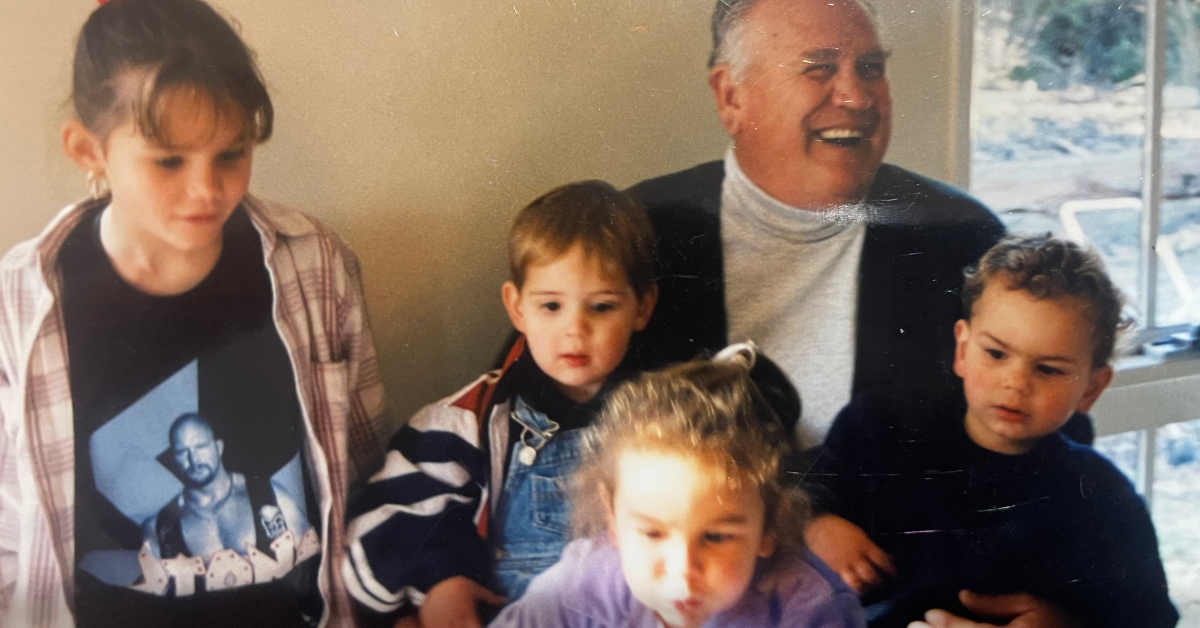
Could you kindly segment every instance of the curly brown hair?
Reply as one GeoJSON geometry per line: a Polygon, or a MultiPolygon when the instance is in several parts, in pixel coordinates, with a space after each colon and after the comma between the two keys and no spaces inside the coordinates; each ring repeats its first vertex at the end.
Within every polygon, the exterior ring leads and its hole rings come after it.
{"type": "Polygon", "coordinates": [[[1107,274],[1099,254],[1074,242],[1044,234],[1015,234],[1007,236],[986,252],[976,266],[966,269],[962,295],[965,315],[970,319],[973,306],[993,279],[1000,277],[1008,289],[1025,291],[1037,299],[1077,298],[1084,303],[1084,314],[1093,326],[1093,345],[1092,368],[1102,368],[1111,359],[1119,332],[1130,326],[1131,321],[1122,315],[1124,299],[1107,274]]]}
{"type": "Polygon", "coordinates": [[[685,455],[725,470],[732,483],[756,489],[764,504],[764,533],[773,536],[777,547],[766,570],[804,550],[803,531],[811,515],[808,494],[795,482],[785,482],[784,461],[792,450],[784,428],[751,379],[747,362],[737,358],[729,360],[696,360],[644,375],[621,386],[612,393],[597,423],[585,442],[582,460],[571,481],[575,529],[577,536],[598,536],[606,531],[607,515],[617,480],[617,458],[629,448],[685,455]]]}

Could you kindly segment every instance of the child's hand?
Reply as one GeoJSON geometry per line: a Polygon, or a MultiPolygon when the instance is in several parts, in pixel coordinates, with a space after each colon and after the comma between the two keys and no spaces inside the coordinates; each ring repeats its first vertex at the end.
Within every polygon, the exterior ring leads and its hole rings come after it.
{"type": "Polygon", "coordinates": [[[829,513],[814,519],[805,530],[805,540],[810,550],[825,562],[852,589],[860,596],[882,583],[885,576],[895,576],[895,571],[890,556],[875,544],[862,529],[844,518],[829,513]]]}
{"type": "MultiPolygon", "coordinates": [[[[1055,605],[1027,593],[1003,595],[983,595],[964,590],[959,593],[960,600],[967,609],[975,613],[991,616],[1006,620],[1005,626],[1009,628],[1079,628],[1080,624],[1068,613],[1055,605]]],[[[925,622],[911,622],[908,628],[997,628],[991,624],[979,623],[962,618],[940,609],[932,609],[925,614],[925,622]]]]}
{"type": "Polygon", "coordinates": [[[476,612],[476,602],[480,601],[493,605],[502,605],[506,600],[488,589],[463,576],[455,576],[442,581],[430,589],[424,602],[419,609],[419,615],[422,628],[482,628],[482,624],[476,612]]]}

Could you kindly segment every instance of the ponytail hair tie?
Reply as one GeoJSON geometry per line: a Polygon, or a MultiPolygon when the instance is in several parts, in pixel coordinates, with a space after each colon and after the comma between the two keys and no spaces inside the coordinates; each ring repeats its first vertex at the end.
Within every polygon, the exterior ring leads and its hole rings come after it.
{"type": "Polygon", "coordinates": [[[744,342],[732,344],[721,350],[712,358],[713,362],[733,363],[746,369],[759,395],[759,407],[760,419],[778,421],[782,424],[785,434],[794,434],[802,413],[802,405],[799,393],[786,374],[767,356],[758,359],[760,350],[754,342],[748,340],[744,342]]]}
{"type": "Polygon", "coordinates": [[[751,341],[748,340],[744,342],[732,344],[721,350],[713,357],[713,361],[718,361],[735,362],[739,363],[748,371],[752,370],[755,365],[758,351],[758,347],[751,341]]]}

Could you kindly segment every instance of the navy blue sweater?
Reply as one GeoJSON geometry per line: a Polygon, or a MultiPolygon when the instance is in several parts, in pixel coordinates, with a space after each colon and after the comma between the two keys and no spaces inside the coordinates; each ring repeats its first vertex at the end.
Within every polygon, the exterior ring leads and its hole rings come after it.
{"type": "Polygon", "coordinates": [[[965,588],[981,593],[1027,592],[1066,608],[1090,626],[1135,626],[1151,628],[1175,626],[1178,616],[1169,600],[1154,530],[1143,502],[1123,474],[1091,448],[1079,445],[1057,433],[1047,437],[1029,453],[1005,456],[980,447],[970,440],[963,427],[964,401],[932,402],[933,395],[858,396],[838,416],[808,479],[825,489],[819,508],[844,517],[864,529],[874,542],[893,557],[899,576],[863,600],[873,628],[907,625],[932,607],[970,616],[957,601],[957,592],[965,588]]]}

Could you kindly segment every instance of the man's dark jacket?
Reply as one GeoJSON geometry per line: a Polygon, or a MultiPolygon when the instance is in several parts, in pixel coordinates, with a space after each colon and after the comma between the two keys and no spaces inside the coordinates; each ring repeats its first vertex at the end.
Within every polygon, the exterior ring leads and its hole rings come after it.
{"type": "MultiPolygon", "coordinates": [[[[871,391],[930,389],[961,391],[961,382],[952,372],[954,322],[963,316],[960,292],[964,268],[973,264],[1004,235],[1004,227],[987,208],[963,192],[886,163],[880,167],[866,199],[871,218],[867,226],[859,271],[855,357],[852,396],[871,391]]],[[[657,235],[658,283],[660,294],[656,310],[639,344],[640,358],[648,368],[690,359],[704,352],[714,352],[727,345],[728,321],[725,303],[720,211],[724,164],[716,161],[639,183],[628,190],[645,204],[657,235]]],[[[1067,432],[1078,441],[1091,443],[1090,421],[1084,420],[1078,429],[1067,432]]]]}

